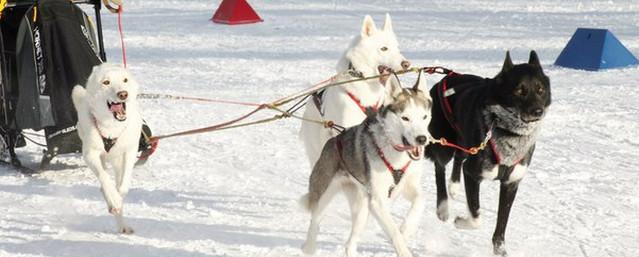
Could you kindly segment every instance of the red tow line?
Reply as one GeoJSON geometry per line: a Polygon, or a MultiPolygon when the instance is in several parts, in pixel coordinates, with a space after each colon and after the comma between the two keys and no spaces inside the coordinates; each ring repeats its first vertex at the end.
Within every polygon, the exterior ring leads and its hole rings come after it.
{"type": "Polygon", "coordinates": [[[347,95],[353,100],[364,114],[367,115],[367,108],[371,108],[373,112],[377,113],[380,106],[380,103],[381,99],[378,100],[375,106],[365,107],[361,104],[361,100],[355,96],[355,95],[348,91],[346,91],[347,95]]]}
{"type": "Polygon", "coordinates": [[[119,33],[122,52],[122,59],[124,67],[124,68],[128,68],[127,67],[126,48],[125,47],[123,30],[122,21],[121,16],[122,18],[123,9],[124,8],[120,5],[117,10],[118,18],[117,17],[119,33]]]}

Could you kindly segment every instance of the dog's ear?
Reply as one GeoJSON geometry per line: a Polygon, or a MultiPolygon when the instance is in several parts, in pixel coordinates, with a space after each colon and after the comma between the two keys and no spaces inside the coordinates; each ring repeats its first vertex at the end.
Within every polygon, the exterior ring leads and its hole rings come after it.
{"type": "Polygon", "coordinates": [[[373,35],[377,30],[377,29],[373,20],[371,16],[370,15],[366,15],[363,22],[361,33],[362,38],[369,37],[373,35]]]}
{"type": "Polygon", "coordinates": [[[541,67],[541,65],[538,57],[535,51],[533,49],[530,53],[529,61],[528,62],[529,64],[534,66],[541,67]]]}
{"type": "Polygon", "coordinates": [[[507,51],[506,54],[505,60],[503,65],[502,70],[501,72],[503,73],[508,71],[514,67],[514,65],[511,59],[509,51],[507,51]]]}
{"type": "Polygon", "coordinates": [[[426,80],[425,76],[422,76],[424,70],[420,69],[417,80],[413,87],[413,89],[416,93],[418,91],[416,90],[425,91],[422,89],[425,89],[426,85],[426,80]]]}
{"type": "Polygon", "coordinates": [[[403,91],[403,89],[399,80],[397,76],[389,75],[390,76],[386,81],[386,82],[385,86],[393,99],[394,101],[403,91]]]}
{"type": "Polygon", "coordinates": [[[385,21],[383,26],[383,30],[386,32],[391,32],[393,31],[391,17],[389,13],[386,13],[385,21]]]}

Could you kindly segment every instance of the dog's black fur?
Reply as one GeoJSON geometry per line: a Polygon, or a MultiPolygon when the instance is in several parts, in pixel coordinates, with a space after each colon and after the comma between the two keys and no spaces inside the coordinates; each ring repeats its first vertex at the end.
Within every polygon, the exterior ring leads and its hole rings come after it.
{"type": "Polygon", "coordinates": [[[496,176],[485,176],[491,179],[500,180],[501,184],[497,225],[493,235],[494,254],[506,255],[504,236],[509,214],[521,179],[526,169],[520,169],[529,166],[534,151],[536,137],[541,120],[544,116],[551,101],[550,83],[548,77],[544,74],[536,53],[531,51],[528,63],[513,65],[508,52],[501,71],[495,78],[482,78],[477,76],[456,74],[448,75],[432,88],[430,93],[433,100],[432,117],[429,129],[434,138],[444,138],[466,148],[478,146],[486,137],[487,131],[492,129],[493,138],[497,153],[489,146],[475,155],[469,155],[449,147],[433,144],[427,147],[425,153],[426,157],[434,161],[436,173],[438,216],[445,221],[448,217],[445,166],[454,157],[453,172],[450,179],[454,182],[459,182],[461,169],[463,165],[464,183],[467,201],[471,217],[467,218],[456,217],[455,226],[468,228],[469,221],[479,221],[479,194],[480,182],[486,177],[481,173],[497,169],[496,176]],[[455,93],[447,97],[438,94],[438,89],[443,83],[447,83],[448,88],[454,88],[455,93]],[[452,109],[451,115],[447,115],[443,105],[444,97],[452,109]],[[517,169],[520,175],[513,172],[518,165],[524,166],[517,169]],[[496,155],[501,161],[497,162],[496,155]]]}

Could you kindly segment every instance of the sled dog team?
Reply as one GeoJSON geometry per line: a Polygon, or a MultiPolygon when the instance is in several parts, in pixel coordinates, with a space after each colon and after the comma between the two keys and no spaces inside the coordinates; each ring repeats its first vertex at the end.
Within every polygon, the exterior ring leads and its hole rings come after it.
{"type": "MultiPolygon", "coordinates": [[[[460,229],[476,229],[481,223],[479,196],[480,182],[484,180],[500,180],[500,189],[497,223],[492,239],[494,254],[506,256],[505,232],[509,214],[520,182],[530,163],[543,119],[551,102],[550,81],[544,73],[536,53],[532,50],[527,63],[513,64],[508,51],[501,71],[493,79],[451,72],[428,91],[421,71],[413,87],[403,88],[391,72],[410,68],[410,64],[401,53],[392,26],[391,17],[387,14],[383,27],[379,30],[370,16],[365,16],[361,30],[338,62],[336,81],[343,81],[362,76],[384,75],[377,80],[366,80],[329,88],[315,94],[307,103],[304,118],[331,121],[348,129],[340,133],[313,123],[302,123],[300,133],[312,170],[309,180],[308,192],[299,200],[303,207],[311,213],[311,220],[302,250],[307,254],[315,253],[320,220],[332,198],[339,192],[344,193],[349,204],[352,221],[351,233],[346,243],[346,257],[356,256],[358,239],[371,213],[389,238],[398,256],[412,257],[407,242],[417,229],[424,207],[424,195],[421,189],[422,169],[414,163],[424,158],[431,160],[435,166],[437,203],[436,214],[441,221],[449,220],[447,197],[459,197],[460,179],[462,175],[469,215],[456,217],[453,224],[460,229]],[[400,226],[396,224],[391,214],[391,202],[401,195],[412,204],[400,226]],[[474,154],[432,143],[441,138],[467,149],[481,145],[486,147],[474,154]],[[448,189],[446,185],[445,166],[452,160],[453,164],[448,189]]],[[[123,200],[131,184],[131,174],[135,161],[142,121],[136,97],[139,86],[128,72],[119,66],[105,63],[94,67],[86,85],[73,88],[72,98],[78,114],[78,132],[82,142],[82,154],[87,165],[97,176],[110,213],[115,216],[119,232],[129,234],[134,232],[123,220],[123,200]],[[114,169],[115,180],[106,172],[107,163],[114,169]]]]}

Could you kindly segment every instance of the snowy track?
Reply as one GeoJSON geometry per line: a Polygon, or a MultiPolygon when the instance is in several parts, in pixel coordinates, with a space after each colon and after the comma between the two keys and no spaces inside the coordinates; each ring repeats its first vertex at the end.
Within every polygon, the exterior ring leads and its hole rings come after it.
{"type": "MultiPolygon", "coordinates": [[[[610,28],[632,52],[639,55],[639,3],[635,1],[535,1],[423,1],[361,0],[307,1],[279,0],[250,2],[266,22],[254,25],[234,26],[212,25],[208,20],[220,1],[199,0],[128,0],[124,20],[129,66],[145,92],[262,102],[298,91],[333,74],[337,59],[360,27],[363,16],[370,13],[379,24],[385,12],[390,12],[404,55],[416,65],[442,65],[463,73],[493,76],[499,71],[506,50],[511,50],[515,63],[527,60],[528,50],[536,49],[552,84],[553,101],[529,173],[522,183],[511,216],[505,240],[512,256],[629,256],[639,256],[639,106],[639,67],[590,73],[551,66],[576,27],[610,28]]],[[[56,159],[52,170],[35,177],[23,177],[10,169],[0,168],[0,256],[118,256],[260,256],[303,256],[298,247],[303,243],[309,217],[297,207],[297,199],[305,192],[310,169],[297,136],[299,121],[289,120],[249,128],[164,140],[146,165],[135,169],[133,186],[124,206],[130,224],[137,232],[131,236],[118,235],[99,190],[98,182],[76,154],[56,159]]],[[[410,243],[415,256],[492,256],[491,238],[496,218],[498,183],[484,182],[482,188],[483,227],[475,231],[456,230],[450,221],[444,224],[436,218],[434,172],[426,172],[424,183],[427,205],[418,234],[410,243]]],[[[172,100],[143,100],[144,115],[156,135],[203,126],[233,118],[249,110],[241,107],[172,100]]],[[[339,196],[322,224],[316,256],[343,256],[343,247],[351,222],[345,201],[339,196]]],[[[371,221],[361,240],[360,256],[394,256],[392,248],[376,222],[371,221]]],[[[104,16],[107,52],[112,62],[120,62],[115,16],[104,16]]],[[[18,151],[24,163],[35,166],[42,150],[32,145],[18,151]]],[[[451,203],[452,215],[467,215],[463,198],[451,203]]],[[[408,209],[406,201],[397,201],[394,212],[398,218],[408,209]]],[[[432,85],[440,77],[430,77],[428,82],[432,85]]],[[[424,163],[424,168],[432,171],[432,163],[424,163]]]]}

